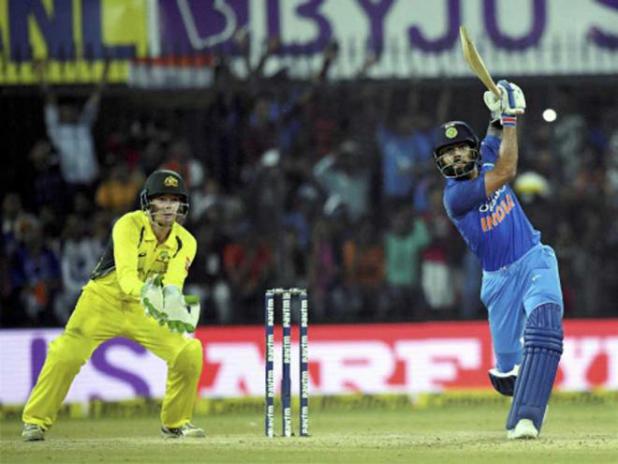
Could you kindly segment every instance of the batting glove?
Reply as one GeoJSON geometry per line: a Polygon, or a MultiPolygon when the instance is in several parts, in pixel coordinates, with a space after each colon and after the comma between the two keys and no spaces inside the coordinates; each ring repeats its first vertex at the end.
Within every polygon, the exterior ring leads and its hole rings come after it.
{"type": "Polygon", "coordinates": [[[163,310],[164,306],[164,299],[162,281],[162,277],[156,274],[155,276],[148,278],[142,287],[140,295],[140,299],[145,311],[145,314],[156,319],[162,326],[165,322],[166,316],[163,310]]]}
{"type": "Polygon", "coordinates": [[[497,97],[494,93],[488,90],[484,92],[483,97],[484,102],[490,112],[492,122],[493,121],[501,120],[500,119],[502,113],[501,106],[501,98],[497,97]]]}
{"type": "Polygon", "coordinates": [[[524,94],[520,87],[515,84],[502,79],[497,85],[501,93],[499,98],[490,91],[486,91],[483,98],[486,105],[489,109],[491,113],[492,120],[500,120],[501,124],[506,127],[512,127],[516,126],[517,119],[517,115],[524,114],[526,107],[526,103],[524,94]]]}
{"type": "Polygon", "coordinates": [[[163,311],[166,317],[165,323],[171,331],[181,333],[191,333],[195,331],[200,315],[200,309],[199,298],[192,296],[183,296],[179,288],[173,285],[164,286],[163,292],[164,296],[164,306],[163,311]]]}

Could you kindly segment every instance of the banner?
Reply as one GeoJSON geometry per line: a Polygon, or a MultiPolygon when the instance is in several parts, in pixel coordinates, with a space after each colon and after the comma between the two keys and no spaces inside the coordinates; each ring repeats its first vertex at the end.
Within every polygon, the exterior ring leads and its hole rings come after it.
{"type": "MultiPolygon", "coordinates": [[[[353,393],[372,394],[397,393],[409,394],[476,389],[490,389],[486,371],[494,365],[487,324],[483,322],[438,323],[316,326],[309,329],[309,371],[311,395],[333,395],[353,393]]],[[[113,339],[101,345],[80,371],[68,394],[67,402],[87,403],[93,400],[118,401],[137,397],[161,398],[165,392],[166,364],[136,343],[123,339],[113,339]]],[[[264,332],[262,327],[228,327],[200,328],[196,335],[202,341],[204,349],[204,367],[199,386],[199,396],[207,398],[264,396],[264,332]]],[[[618,319],[604,320],[565,320],[564,351],[555,387],[561,391],[618,390],[618,319]]],[[[61,329],[0,330],[0,404],[21,404],[25,402],[45,359],[48,343],[61,333],[61,329]]],[[[292,356],[292,384],[294,393],[298,390],[298,348],[292,356]]],[[[276,344],[276,386],[280,383],[280,345],[276,344]]],[[[276,340],[280,342],[280,333],[276,333],[276,340]]]]}
{"type": "MultiPolygon", "coordinates": [[[[268,39],[279,38],[280,46],[273,58],[267,62],[266,75],[286,68],[291,76],[309,77],[318,69],[322,51],[332,41],[338,41],[340,52],[331,73],[331,78],[351,78],[358,73],[370,52],[378,60],[368,73],[369,77],[421,77],[436,78],[471,75],[461,53],[458,35],[459,25],[466,25],[491,71],[499,76],[610,74],[618,73],[618,3],[614,0],[570,0],[567,8],[562,0],[329,0],[0,0],[0,44],[4,65],[0,72],[0,84],[26,84],[35,82],[31,64],[36,59],[51,60],[50,76],[54,82],[95,82],[100,72],[89,64],[108,57],[117,63],[111,78],[116,81],[130,81],[133,85],[174,87],[210,85],[210,65],[203,66],[205,56],[221,54],[233,57],[239,54],[238,34],[248,37],[252,62],[256,64],[268,39]],[[191,79],[178,71],[187,69],[198,75],[191,79]],[[153,74],[143,72],[144,62],[152,66],[153,74]]],[[[240,59],[232,59],[231,64],[241,75],[246,71],[240,59]]]]}
{"type": "Polygon", "coordinates": [[[32,84],[38,81],[35,69],[37,60],[48,63],[47,76],[51,83],[80,83],[95,82],[100,79],[103,60],[110,59],[113,63],[110,75],[111,82],[126,82],[128,75],[128,61],[148,54],[148,2],[141,0],[32,0],[26,1],[0,0],[0,45],[4,66],[0,73],[0,84],[32,84]]]}
{"type": "Polygon", "coordinates": [[[294,77],[308,77],[318,69],[322,51],[332,40],[339,43],[339,56],[330,74],[331,78],[350,78],[357,74],[370,53],[377,57],[377,62],[369,71],[369,77],[421,77],[470,76],[470,71],[462,56],[458,31],[460,25],[465,24],[492,72],[502,75],[587,74],[618,73],[618,3],[610,0],[572,0],[565,9],[563,0],[445,0],[435,1],[391,0],[211,0],[158,0],[159,40],[153,55],[183,52],[198,53],[209,52],[231,54],[238,53],[234,35],[237,30],[247,33],[250,41],[251,61],[256,64],[269,39],[278,37],[281,45],[265,68],[267,76],[284,68],[294,77]]]}

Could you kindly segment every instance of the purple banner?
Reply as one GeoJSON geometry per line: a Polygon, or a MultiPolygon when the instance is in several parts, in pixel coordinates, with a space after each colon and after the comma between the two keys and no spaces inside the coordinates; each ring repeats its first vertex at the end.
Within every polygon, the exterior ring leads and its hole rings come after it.
{"type": "MultiPolygon", "coordinates": [[[[39,57],[59,62],[62,66],[109,58],[135,63],[130,75],[115,78],[149,86],[153,81],[149,68],[142,73],[143,58],[178,57],[214,51],[234,55],[238,52],[235,36],[242,31],[250,44],[250,57],[255,62],[269,39],[279,38],[279,46],[269,63],[269,73],[289,64],[286,59],[297,57],[304,66],[294,66],[294,73],[312,73],[322,51],[333,39],[339,43],[339,58],[330,75],[345,77],[354,75],[363,64],[368,51],[372,51],[377,63],[370,71],[370,77],[406,77],[412,73],[432,77],[444,75],[467,75],[469,71],[459,52],[458,27],[465,25],[479,48],[491,58],[492,72],[512,73],[512,58],[518,60],[521,72],[528,75],[569,74],[615,74],[618,67],[618,0],[521,0],[514,2],[503,0],[438,0],[434,1],[384,0],[172,0],[109,2],[101,0],[0,0],[0,50],[8,60],[8,66],[0,76],[0,83],[36,83],[36,76],[23,63],[39,57]]],[[[212,75],[186,79],[175,71],[183,67],[207,68],[201,63],[164,59],[159,81],[164,85],[182,86],[185,80],[200,86],[209,85],[212,75]]],[[[62,82],[69,73],[50,70],[53,81],[62,82]]],[[[75,74],[84,74],[78,66],[75,74]]]]}
{"type": "Polygon", "coordinates": [[[196,0],[158,0],[159,12],[160,41],[162,54],[177,54],[214,49],[221,49],[229,52],[234,49],[234,35],[237,30],[247,27],[249,15],[248,6],[248,0],[216,0],[212,1],[196,0]]]}
{"type": "MultiPolygon", "coordinates": [[[[93,367],[102,374],[125,383],[130,386],[136,396],[150,397],[151,393],[149,385],[139,376],[122,367],[116,366],[108,359],[108,354],[116,348],[121,347],[141,356],[145,355],[147,350],[135,342],[122,338],[115,338],[101,344],[94,352],[90,361],[93,367]]],[[[31,361],[31,385],[33,387],[42,369],[47,353],[47,341],[43,338],[34,338],[31,343],[31,349],[30,353],[31,361]]]]}

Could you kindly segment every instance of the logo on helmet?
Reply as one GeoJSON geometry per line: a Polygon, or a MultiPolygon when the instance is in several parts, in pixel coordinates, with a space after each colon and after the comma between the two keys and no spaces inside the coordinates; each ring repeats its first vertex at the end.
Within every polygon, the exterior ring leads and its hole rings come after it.
{"type": "Polygon", "coordinates": [[[458,132],[456,128],[451,126],[452,127],[448,127],[445,132],[445,136],[449,139],[451,139],[455,138],[458,134],[458,132]]]}
{"type": "Polygon", "coordinates": [[[172,176],[167,176],[164,180],[164,186],[167,187],[178,187],[178,179],[172,176]]]}

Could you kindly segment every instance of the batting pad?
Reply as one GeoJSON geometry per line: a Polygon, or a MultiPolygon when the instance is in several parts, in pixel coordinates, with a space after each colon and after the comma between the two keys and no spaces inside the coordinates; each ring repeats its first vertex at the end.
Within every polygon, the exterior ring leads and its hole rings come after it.
{"type": "Polygon", "coordinates": [[[518,378],[515,384],[514,398],[507,421],[507,430],[512,430],[520,419],[528,419],[532,420],[536,428],[540,431],[556,374],[562,350],[563,331],[560,305],[552,304],[542,304],[533,310],[528,318],[524,333],[524,356],[518,378]]]}

